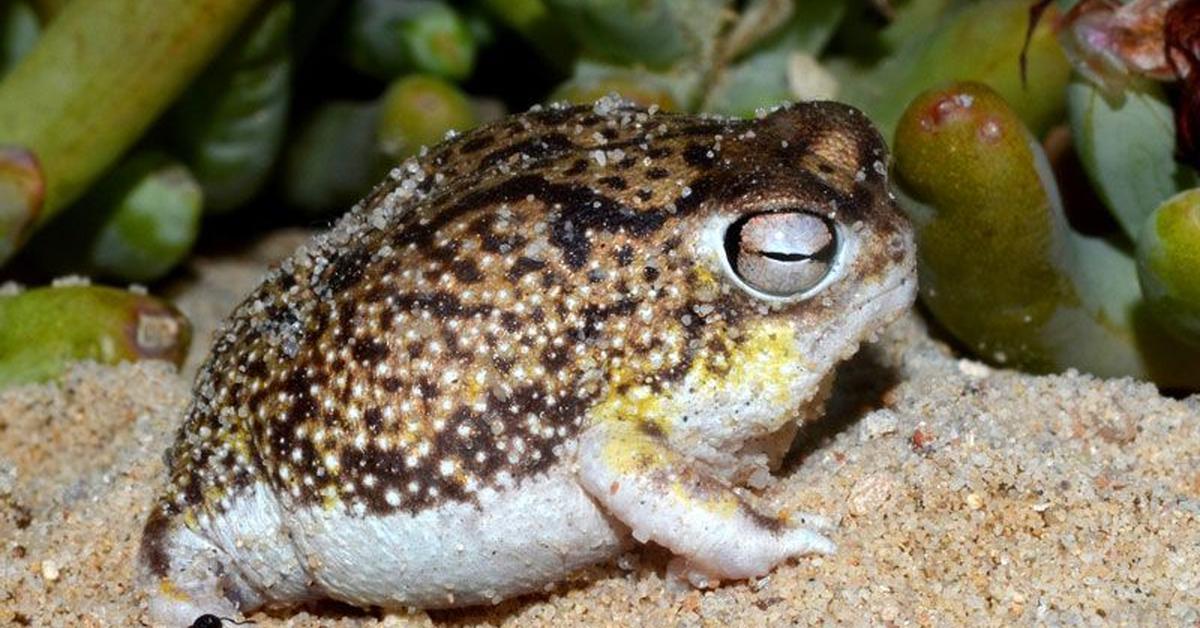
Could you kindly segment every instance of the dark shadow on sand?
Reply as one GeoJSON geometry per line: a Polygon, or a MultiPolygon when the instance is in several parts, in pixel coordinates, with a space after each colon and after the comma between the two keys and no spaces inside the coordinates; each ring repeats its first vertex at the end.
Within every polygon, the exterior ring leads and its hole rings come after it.
{"type": "Polygon", "coordinates": [[[820,418],[802,425],[789,451],[776,475],[787,476],[794,472],[801,463],[837,435],[853,427],[858,421],[871,412],[886,406],[885,397],[890,390],[900,383],[900,373],[896,367],[885,362],[881,351],[874,345],[865,345],[857,354],[838,368],[830,398],[827,403],[824,415],[820,418]]]}

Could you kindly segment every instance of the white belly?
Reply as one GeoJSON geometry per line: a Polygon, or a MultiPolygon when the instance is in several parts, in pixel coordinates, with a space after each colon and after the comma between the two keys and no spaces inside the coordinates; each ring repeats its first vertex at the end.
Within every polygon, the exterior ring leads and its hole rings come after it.
{"type": "Polygon", "coordinates": [[[262,497],[261,485],[252,495],[238,499],[224,515],[208,522],[206,535],[230,555],[225,565],[241,567],[244,582],[257,590],[266,606],[291,604],[303,598],[327,597],[362,606],[434,608],[488,603],[540,589],[586,566],[612,559],[628,545],[628,529],[604,513],[582,489],[566,465],[560,464],[541,477],[531,478],[512,488],[479,491],[477,503],[451,503],[415,514],[357,515],[343,508],[327,510],[319,506],[271,508],[262,497]],[[281,584],[302,579],[309,583],[306,591],[281,584]],[[285,551],[276,544],[290,542],[280,529],[287,530],[294,551],[285,551]],[[261,526],[245,525],[253,521],[263,522],[261,526]]]}

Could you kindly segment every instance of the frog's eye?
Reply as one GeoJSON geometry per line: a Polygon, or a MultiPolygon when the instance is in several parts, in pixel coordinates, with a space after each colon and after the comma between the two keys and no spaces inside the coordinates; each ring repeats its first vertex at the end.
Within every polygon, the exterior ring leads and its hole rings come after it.
{"type": "Polygon", "coordinates": [[[725,246],[730,265],[740,279],[753,289],[772,296],[785,297],[800,294],[818,285],[831,269],[838,245],[836,230],[826,218],[804,211],[760,213],[743,218],[732,224],[726,233],[725,246]]]}

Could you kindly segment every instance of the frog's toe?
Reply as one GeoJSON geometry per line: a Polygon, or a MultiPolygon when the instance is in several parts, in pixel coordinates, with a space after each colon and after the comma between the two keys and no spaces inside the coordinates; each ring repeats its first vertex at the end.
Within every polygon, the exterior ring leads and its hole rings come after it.
{"type": "MultiPolygon", "coordinates": [[[[823,554],[828,555],[836,552],[837,548],[835,543],[814,528],[797,526],[787,530],[782,536],[782,545],[787,556],[794,556],[808,554],[823,554]]],[[[830,528],[824,528],[827,532],[830,528]]]]}
{"type": "Polygon", "coordinates": [[[642,542],[654,541],[687,560],[690,570],[717,579],[741,579],[761,576],[789,558],[810,553],[833,553],[835,545],[808,524],[829,525],[820,517],[777,515],[765,513],[749,500],[753,497],[724,483],[701,466],[692,463],[664,442],[631,422],[616,422],[594,426],[581,437],[579,473],[580,483],[604,508],[631,528],[634,538],[642,542]]]}
{"type": "Polygon", "coordinates": [[[139,558],[138,583],[147,596],[149,617],[159,625],[190,625],[197,617],[208,614],[235,618],[242,611],[259,605],[257,595],[242,582],[235,572],[227,572],[219,550],[211,543],[185,526],[168,528],[151,528],[151,533],[145,537],[139,558]]]}
{"type": "Polygon", "coordinates": [[[668,588],[675,592],[684,593],[689,592],[693,589],[703,589],[714,588],[720,584],[720,578],[712,572],[697,565],[690,560],[682,556],[674,556],[668,563],[666,573],[666,583],[668,588]]]}
{"type": "MultiPolygon", "coordinates": [[[[694,588],[706,589],[718,587],[722,580],[732,576],[726,575],[731,572],[744,573],[747,565],[704,565],[684,556],[676,555],[669,562],[667,568],[667,587],[676,591],[689,591],[694,588]]],[[[761,573],[766,573],[775,564],[790,557],[811,554],[822,554],[829,555],[836,552],[836,544],[825,536],[810,528],[796,527],[785,533],[780,540],[778,555],[760,565],[761,573]]],[[[815,517],[826,525],[830,525],[823,518],[815,517]]]]}

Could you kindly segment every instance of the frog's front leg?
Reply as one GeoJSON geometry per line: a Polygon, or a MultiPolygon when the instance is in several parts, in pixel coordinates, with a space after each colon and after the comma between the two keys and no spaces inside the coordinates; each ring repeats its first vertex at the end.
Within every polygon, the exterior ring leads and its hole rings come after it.
{"type": "Polygon", "coordinates": [[[579,475],[582,486],[613,515],[629,526],[638,542],[655,541],[686,561],[689,570],[717,578],[740,579],[763,575],[780,562],[799,554],[835,552],[835,545],[812,528],[822,526],[817,519],[795,514],[767,514],[700,463],[671,448],[661,430],[650,422],[610,420],[589,427],[580,437],[579,475]]]}

